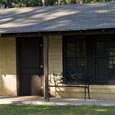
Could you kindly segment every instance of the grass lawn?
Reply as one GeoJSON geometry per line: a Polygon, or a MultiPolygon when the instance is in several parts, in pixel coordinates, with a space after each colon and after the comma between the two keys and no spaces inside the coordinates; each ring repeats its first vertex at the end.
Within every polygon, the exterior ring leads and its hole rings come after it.
{"type": "Polygon", "coordinates": [[[110,107],[104,106],[48,106],[32,105],[0,105],[0,115],[115,115],[115,106],[108,106],[110,107]]]}

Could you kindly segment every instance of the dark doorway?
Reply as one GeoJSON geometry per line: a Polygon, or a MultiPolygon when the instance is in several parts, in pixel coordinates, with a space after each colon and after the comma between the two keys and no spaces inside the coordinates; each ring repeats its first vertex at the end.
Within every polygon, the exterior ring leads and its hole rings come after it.
{"type": "Polygon", "coordinates": [[[42,91],[41,92],[42,82],[43,66],[42,59],[43,55],[42,48],[42,42],[43,42],[41,37],[38,38],[34,37],[35,38],[17,38],[17,66],[18,82],[18,95],[24,96],[31,95],[41,95],[42,91]]]}

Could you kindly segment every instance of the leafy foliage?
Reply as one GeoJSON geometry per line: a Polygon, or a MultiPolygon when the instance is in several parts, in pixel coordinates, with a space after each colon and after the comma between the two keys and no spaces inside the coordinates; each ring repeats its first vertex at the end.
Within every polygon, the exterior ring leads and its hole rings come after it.
{"type": "Polygon", "coordinates": [[[69,4],[78,4],[89,3],[102,2],[111,1],[115,1],[113,0],[0,0],[0,4],[4,5],[5,8],[20,7],[31,7],[38,6],[51,5],[51,6],[54,5],[69,4]]]}

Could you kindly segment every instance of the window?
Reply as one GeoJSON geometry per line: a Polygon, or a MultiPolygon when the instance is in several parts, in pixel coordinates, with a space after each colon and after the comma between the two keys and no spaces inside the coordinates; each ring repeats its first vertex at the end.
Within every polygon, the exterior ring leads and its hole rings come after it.
{"type": "Polygon", "coordinates": [[[65,58],[65,68],[66,72],[73,72],[71,73],[75,72],[79,73],[86,72],[87,68],[87,54],[86,43],[81,40],[82,41],[77,42],[73,39],[69,40],[68,42],[68,39],[64,45],[65,52],[64,50],[65,57],[64,60],[65,58]]]}
{"type": "Polygon", "coordinates": [[[63,39],[63,52],[64,50],[63,56],[64,68],[64,72],[71,72],[76,73],[89,74],[91,75],[91,79],[93,84],[111,84],[115,83],[115,42],[113,39],[112,40],[110,35],[108,38],[106,38],[103,36],[64,36],[63,39]]]}

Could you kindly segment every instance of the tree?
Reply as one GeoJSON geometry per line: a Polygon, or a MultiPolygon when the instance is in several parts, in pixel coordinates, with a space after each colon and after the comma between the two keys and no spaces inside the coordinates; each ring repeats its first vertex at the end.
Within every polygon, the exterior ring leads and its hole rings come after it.
{"type": "Polygon", "coordinates": [[[28,7],[41,6],[45,6],[52,5],[50,6],[54,5],[69,4],[80,4],[87,3],[102,2],[113,1],[115,0],[0,0],[0,6],[3,7],[4,6],[6,8],[21,7],[28,7]]]}
{"type": "Polygon", "coordinates": [[[0,0],[0,4],[4,5],[6,9],[7,8],[12,8],[12,2],[14,1],[10,0],[0,0]]]}

